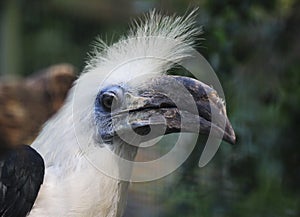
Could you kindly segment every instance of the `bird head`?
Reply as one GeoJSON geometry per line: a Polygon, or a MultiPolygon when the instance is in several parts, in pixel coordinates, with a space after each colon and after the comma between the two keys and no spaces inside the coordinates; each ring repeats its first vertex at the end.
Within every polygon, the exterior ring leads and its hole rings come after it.
{"type": "MultiPolygon", "coordinates": [[[[75,87],[73,112],[79,119],[74,121],[76,125],[78,134],[82,134],[87,129],[93,129],[93,138],[97,144],[105,145],[114,149],[121,143],[125,143],[137,146],[141,143],[162,135],[179,132],[187,132],[209,134],[213,132],[213,136],[231,143],[235,143],[235,135],[227,116],[224,100],[220,98],[213,88],[193,78],[167,75],[167,71],[175,65],[191,57],[195,38],[201,32],[195,27],[194,14],[192,13],[185,17],[172,17],[164,16],[152,11],[143,22],[132,28],[129,34],[110,46],[101,40],[96,43],[95,50],[83,73],[77,81],[75,87]],[[87,117],[87,126],[82,120],[87,117]]],[[[86,139],[86,133],[82,139],[86,139]]]]}
{"type": "Polygon", "coordinates": [[[182,132],[209,134],[231,143],[235,143],[235,135],[227,116],[224,101],[213,88],[193,78],[167,75],[168,70],[193,56],[195,37],[199,37],[201,31],[195,27],[194,12],[184,17],[168,16],[163,16],[155,11],[146,16],[144,21],[133,27],[128,34],[112,45],[108,45],[101,40],[97,41],[94,51],[83,72],[74,84],[65,104],[58,114],[48,123],[35,143],[43,153],[49,165],[56,162],[65,162],[66,155],[76,165],[85,161],[78,161],[78,157],[87,156],[88,161],[109,173],[118,170],[123,163],[114,155],[121,156],[125,159],[133,160],[141,143],[166,134],[182,132]],[[49,144],[57,147],[52,149],[56,152],[48,150],[49,144]],[[55,135],[51,142],[48,138],[50,134],[55,135]],[[61,146],[61,137],[65,143],[61,146]]]}

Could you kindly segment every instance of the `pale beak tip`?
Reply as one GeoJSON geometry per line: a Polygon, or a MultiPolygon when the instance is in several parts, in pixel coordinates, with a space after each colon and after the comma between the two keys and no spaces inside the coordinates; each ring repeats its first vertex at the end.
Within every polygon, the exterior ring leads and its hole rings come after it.
{"type": "Polygon", "coordinates": [[[233,145],[237,144],[236,143],[236,136],[232,126],[229,122],[227,122],[225,131],[223,136],[223,140],[233,145]]]}

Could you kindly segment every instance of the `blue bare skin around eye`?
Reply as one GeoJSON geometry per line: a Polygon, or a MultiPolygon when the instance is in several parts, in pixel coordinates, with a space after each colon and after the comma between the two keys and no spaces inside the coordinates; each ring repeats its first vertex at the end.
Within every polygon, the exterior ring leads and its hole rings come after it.
{"type": "Polygon", "coordinates": [[[101,103],[100,99],[103,93],[108,92],[112,92],[116,94],[120,98],[122,98],[121,94],[123,94],[123,88],[119,85],[112,85],[105,88],[100,91],[99,92],[96,97],[94,107],[94,119],[98,129],[98,132],[100,136],[104,141],[109,142],[109,141],[112,136],[112,129],[108,129],[110,125],[109,123],[111,120],[111,112],[106,110],[101,103]]]}
{"type": "Polygon", "coordinates": [[[94,107],[95,113],[101,112],[106,113],[111,113],[104,109],[103,107],[99,101],[100,101],[100,97],[101,97],[103,93],[108,92],[112,92],[116,94],[118,96],[123,93],[123,88],[119,85],[113,85],[109,86],[103,89],[97,94],[95,102],[95,109],[94,107]]]}

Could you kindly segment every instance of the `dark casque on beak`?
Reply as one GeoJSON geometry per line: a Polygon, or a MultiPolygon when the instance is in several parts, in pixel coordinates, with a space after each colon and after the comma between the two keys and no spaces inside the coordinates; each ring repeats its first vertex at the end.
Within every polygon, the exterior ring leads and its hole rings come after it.
{"type": "Polygon", "coordinates": [[[210,134],[231,144],[235,144],[236,139],[234,131],[228,119],[224,102],[218,95],[214,89],[199,81],[191,78],[178,76],[166,76],[152,78],[148,83],[139,85],[134,91],[125,93],[126,106],[121,111],[114,114],[112,113],[115,129],[119,133],[125,133],[129,128],[141,136],[145,136],[145,140],[152,139],[155,137],[176,132],[186,132],[206,134],[210,134]],[[150,135],[150,131],[155,131],[155,128],[158,128],[157,133],[150,135]],[[147,137],[148,133],[151,137],[147,137]]]}

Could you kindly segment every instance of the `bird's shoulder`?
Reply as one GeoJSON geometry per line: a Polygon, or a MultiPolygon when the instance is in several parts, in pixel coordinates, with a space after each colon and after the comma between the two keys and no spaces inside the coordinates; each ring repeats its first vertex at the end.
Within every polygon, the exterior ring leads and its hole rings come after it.
{"type": "Polygon", "coordinates": [[[31,209],[35,201],[41,185],[43,183],[45,166],[42,158],[39,153],[29,146],[25,145],[20,145],[20,146],[9,148],[1,152],[0,157],[0,217],[19,217],[26,216],[31,209]]]}

